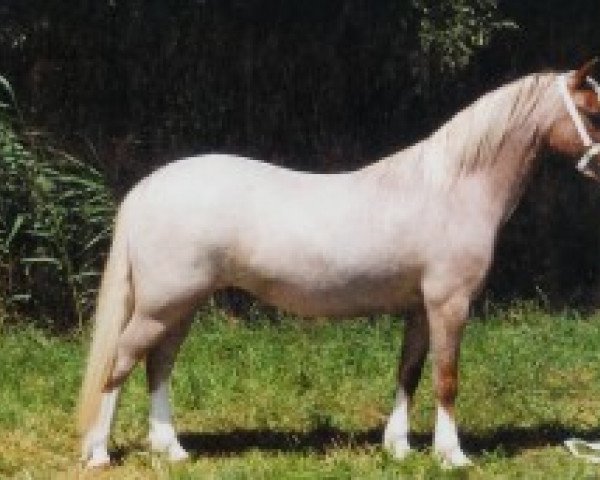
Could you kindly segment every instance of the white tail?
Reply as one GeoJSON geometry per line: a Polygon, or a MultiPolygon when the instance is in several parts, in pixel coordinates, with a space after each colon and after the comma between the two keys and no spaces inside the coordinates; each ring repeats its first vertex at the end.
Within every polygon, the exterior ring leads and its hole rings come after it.
{"type": "Polygon", "coordinates": [[[126,230],[122,224],[123,220],[122,215],[118,215],[115,225],[112,244],[107,263],[103,274],[94,317],[95,325],[84,379],[82,385],[78,408],[78,422],[80,433],[85,434],[90,430],[98,417],[103,390],[107,382],[115,360],[117,344],[119,336],[132,313],[133,301],[126,230]]]}

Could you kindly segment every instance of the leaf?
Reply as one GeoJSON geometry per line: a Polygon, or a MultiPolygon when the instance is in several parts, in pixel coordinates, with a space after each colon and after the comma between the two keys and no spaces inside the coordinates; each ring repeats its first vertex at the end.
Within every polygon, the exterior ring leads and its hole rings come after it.
{"type": "Polygon", "coordinates": [[[0,84],[9,95],[11,99],[13,102],[13,106],[16,106],[17,103],[15,94],[10,84],[6,78],[4,76],[0,75],[0,84]]]}
{"type": "Polygon", "coordinates": [[[104,239],[109,238],[110,232],[112,228],[109,226],[94,237],[83,247],[83,251],[87,251],[88,250],[104,239]]]}
{"type": "Polygon", "coordinates": [[[17,113],[19,120],[23,119],[14,91],[11,86],[8,80],[4,76],[0,75],[0,84],[8,94],[11,100],[12,100],[13,106],[17,113]]]}
{"type": "Polygon", "coordinates": [[[96,277],[100,276],[102,272],[94,271],[85,271],[87,272],[82,272],[73,276],[74,279],[80,280],[85,278],[96,277]]]}
{"type": "Polygon", "coordinates": [[[100,182],[92,180],[87,178],[75,176],[73,175],[69,176],[65,175],[61,175],[57,177],[58,181],[65,184],[71,184],[78,185],[90,188],[96,190],[100,189],[104,186],[100,182]]]}
{"type": "Polygon", "coordinates": [[[30,294],[15,294],[10,296],[10,299],[17,302],[24,302],[29,301],[32,297],[32,295],[30,294]]]}
{"type": "Polygon", "coordinates": [[[22,258],[19,260],[23,263],[28,264],[42,263],[53,264],[59,267],[61,267],[61,263],[58,259],[51,257],[25,257],[27,258],[22,258]]]}
{"type": "Polygon", "coordinates": [[[18,214],[8,235],[5,240],[5,244],[7,248],[10,247],[10,244],[17,234],[19,230],[23,224],[26,218],[27,217],[23,214],[18,214]]]}

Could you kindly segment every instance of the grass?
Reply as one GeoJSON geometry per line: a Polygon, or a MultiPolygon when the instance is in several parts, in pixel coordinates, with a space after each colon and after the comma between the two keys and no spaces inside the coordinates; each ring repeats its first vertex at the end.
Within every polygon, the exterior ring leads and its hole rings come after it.
{"type": "Polygon", "coordinates": [[[461,384],[458,412],[464,446],[477,465],[466,471],[443,472],[430,454],[433,403],[429,368],[418,391],[411,429],[417,452],[400,464],[380,449],[382,428],[393,402],[394,372],[402,330],[400,321],[391,317],[343,321],[283,321],[233,325],[210,313],[196,323],[180,355],[173,380],[176,420],[184,444],[192,453],[192,461],[172,466],[160,455],[149,454],[145,443],[147,403],[142,369],[138,369],[125,388],[113,435],[112,450],[116,465],[105,471],[86,473],[78,464],[77,440],[72,417],[82,368],[84,347],[81,338],[59,338],[34,329],[4,329],[0,341],[0,477],[27,478],[322,479],[455,478],[600,478],[600,466],[590,465],[569,456],[560,443],[570,435],[600,440],[600,430],[597,414],[600,410],[600,316],[550,315],[527,309],[514,309],[507,313],[472,321],[466,331],[461,363],[461,384]]]}

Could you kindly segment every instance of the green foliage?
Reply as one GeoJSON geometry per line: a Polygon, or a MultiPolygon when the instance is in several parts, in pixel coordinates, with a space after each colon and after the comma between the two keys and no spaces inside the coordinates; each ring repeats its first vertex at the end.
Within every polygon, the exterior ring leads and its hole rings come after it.
{"type": "Polygon", "coordinates": [[[6,80],[0,76],[0,82],[9,101],[0,104],[0,296],[5,302],[4,309],[25,308],[48,317],[61,318],[57,326],[70,326],[75,318],[80,328],[91,307],[102,257],[106,253],[114,207],[114,202],[100,173],[89,165],[52,146],[50,137],[24,128],[12,89],[6,80]]]}
{"type": "Polygon", "coordinates": [[[499,31],[516,28],[516,24],[512,21],[502,18],[498,8],[498,0],[414,0],[414,5],[421,15],[419,35],[420,42],[423,54],[432,57],[431,65],[437,74],[454,74],[467,66],[474,55],[478,50],[488,45],[494,35],[499,31]]]}

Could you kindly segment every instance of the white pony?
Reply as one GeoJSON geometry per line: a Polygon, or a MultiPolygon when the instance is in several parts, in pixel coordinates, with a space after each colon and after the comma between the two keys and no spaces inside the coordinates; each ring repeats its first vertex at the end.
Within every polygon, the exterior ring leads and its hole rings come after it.
{"type": "Polygon", "coordinates": [[[95,318],[95,329],[79,406],[80,429],[84,435],[83,456],[91,467],[109,463],[107,444],[119,388],[138,360],[145,358],[151,395],[150,440],[152,449],[165,451],[172,460],[187,458],[173,428],[168,397],[168,381],[179,345],[185,336],[195,309],[219,288],[239,287],[270,304],[300,315],[346,316],[382,312],[407,312],[407,324],[400,365],[397,400],[384,434],[384,446],[400,459],[408,453],[408,408],[419,379],[426,354],[431,349],[437,406],[433,449],[447,465],[458,466],[470,464],[460,445],[454,420],[459,344],[471,302],[480,288],[490,265],[498,230],[513,210],[543,150],[548,150],[572,159],[582,158],[578,166],[586,175],[597,178],[600,130],[591,119],[600,112],[599,98],[586,81],[591,63],[567,75],[548,73],[527,76],[485,95],[422,142],[357,171],[339,174],[313,174],[296,172],[253,160],[225,155],[207,155],[180,160],[158,170],[135,186],[123,201],[117,217],[112,247],[102,282],[95,318]]]}

